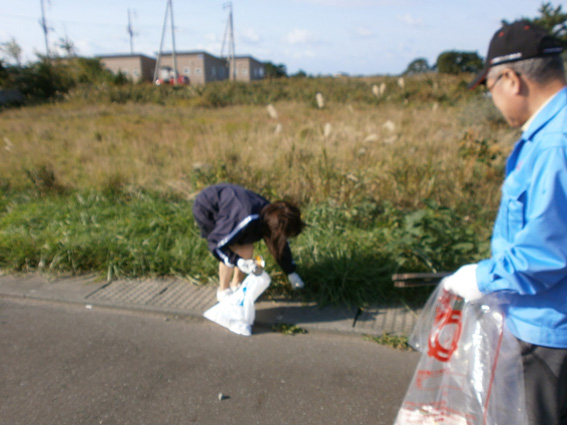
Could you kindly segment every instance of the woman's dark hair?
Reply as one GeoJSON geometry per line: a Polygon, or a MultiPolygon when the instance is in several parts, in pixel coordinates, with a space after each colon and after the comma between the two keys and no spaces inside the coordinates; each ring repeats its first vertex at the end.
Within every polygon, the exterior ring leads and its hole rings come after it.
{"type": "Polygon", "coordinates": [[[299,235],[306,224],[301,219],[301,213],[299,208],[285,201],[277,201],[267,205],[261,210],[260,214],[264,227],[263,231],[264,235],[264,240],[272,256],[277,260],[281,258],[287,239],[299,235]]]}

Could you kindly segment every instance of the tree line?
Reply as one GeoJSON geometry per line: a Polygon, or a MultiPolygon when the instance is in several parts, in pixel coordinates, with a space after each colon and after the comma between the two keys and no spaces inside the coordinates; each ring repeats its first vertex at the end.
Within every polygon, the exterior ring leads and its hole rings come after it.
{"type": "MultiPolygon", "coordinates": [[[[410,63],[404,73],[410,75],[434,71],[449,74],[458,74],[464,72],[476,73],[482,69],[484,65],[483,59],[475,52],[457,51],[445,51],[439,55],[435,64],[431,66],[425,58],[417,58],[410,63]]],[[[562,5],[554,7],[550,2],[543,3],[538,10],[540,14],[538,17],[530,18],[523,17],[522,19],[545,28],[547,30],[561,41],[566,48],[567,46],[567,13],[562,11],[562,5]]],[[[502,25],[509,25],[510,21],[502,20],[502,25]]]]}

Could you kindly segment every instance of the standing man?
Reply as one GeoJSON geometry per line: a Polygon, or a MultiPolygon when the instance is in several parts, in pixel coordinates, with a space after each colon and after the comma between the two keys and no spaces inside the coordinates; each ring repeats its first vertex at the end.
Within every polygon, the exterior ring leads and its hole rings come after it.
{"type": "Polygon", "coordinates": [[[445,288],[471,302],[478,301],[484,294],[498,293],[504,304],[508,327],[520,342],[525,379],[527,409],[530,425],[567,425],[567,83],[560,53],[563,49],[559,41],[551,36],[543,29],[525,21],[518,21],[499,29],[490,42],[485,67],[469,87],[485,84],[495,104],[511,127],[521,127],[523,134],[508,159],[500,206],[494,227],[491,245],[491,257],[476,264],[465,265],[441,281],[445,288]]]}

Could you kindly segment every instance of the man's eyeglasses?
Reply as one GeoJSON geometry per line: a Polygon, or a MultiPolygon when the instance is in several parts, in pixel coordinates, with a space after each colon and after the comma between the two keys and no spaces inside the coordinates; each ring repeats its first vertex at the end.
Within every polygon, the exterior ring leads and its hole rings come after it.
{"type": "Polygon", "coordinates": [[[492,84],[489,88],[487,84],[486,87],[487,92],[491,93],[494,88],[503,76],[509,72],[507,71],[502,73],[495,79],[495,80],[493,84],[492,84]]]}
{"type": "MultiPolygon", "coordinates": [[[[486,87],[486,93],[487,95],[491,95],[491,93],[494,88],[504,75],[505,75],[512,71],[505,71],[498,75],[498,76],[490,87],[489,88],[487,84],[486,87]]],[[[522,74],[518,72],[514,72],[518,77],[522,74]]]]}

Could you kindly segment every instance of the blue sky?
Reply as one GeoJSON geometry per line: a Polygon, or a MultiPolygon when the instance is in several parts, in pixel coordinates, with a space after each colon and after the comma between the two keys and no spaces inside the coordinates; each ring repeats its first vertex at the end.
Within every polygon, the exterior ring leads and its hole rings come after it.
{"type": "MultiPolygon", "coordinates": [[[[400,74],[412,60],[422,56],[432,65],[440,53],[447,50],[477,51],[484,58],[492,34],[497,30],[503,18],[510,21],[523,17],[536,17],[542,2],[533,0],[236,0],[232,0],[236,55],[251,55],[259,60],[286,65],[290,75],[301,70],[313,75],[343,72],[354,75],[400,74]]],[[[48,39],[52,46],[65,36],[74,43],[80,55],[86,56],[130,53],[130,37],[127,31],[129,9],[134,32],[133,44],[135,52],[154,57],[159,50],[167,4],[167,0],[44,0],[46,21],[50,28],[48,39]]],[[[228,17],[227,1],[207,0],[173,0],[176,51],[204,50],[214,55],[220,55],[228,17]]],[[[36,51],[45,55],[45,37],[39,22],[41,18],[41,0],[2,0],[0,11],[0,43],[14,39],[22,47],[24,60],[34,60],[36,51]]],[[[168,21],[163,50],[172,49],[171,28],[168,21]]]]}

